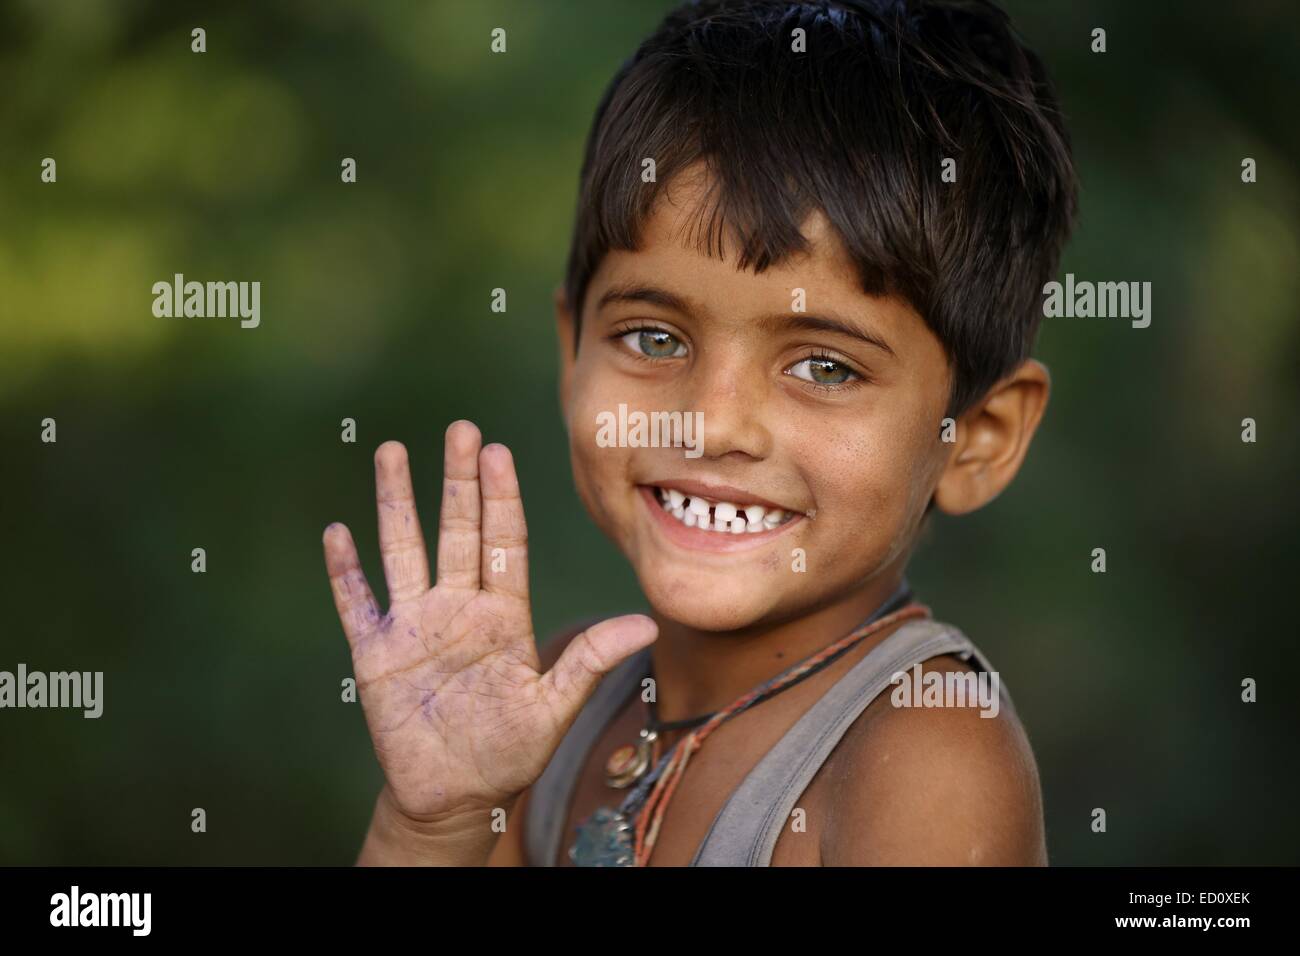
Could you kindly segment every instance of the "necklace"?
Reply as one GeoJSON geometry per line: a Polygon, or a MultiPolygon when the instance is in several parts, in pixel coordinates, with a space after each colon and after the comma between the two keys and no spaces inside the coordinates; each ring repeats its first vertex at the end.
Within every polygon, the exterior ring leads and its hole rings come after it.
{"type": "MultiPolygon", "coordinates": [[[[656,705],[653,699],[647,702],[649,714],[636,744],[620,747],[610,755],[605,767],[606,785],[616,789],[625,789],[637,781],[659,757],[658,747],[662,733],[683,729],[691,729],[704,723],[715,715],[711,713],[697,717],[664,723],[658,719],[656,705]]],[[[647,676],[653,678],[652,670],[647,676]]]]}
{"type": "Polygon", "coordinates": [[[600,807],[577,827],[577,838],[569,850],[569,857],[576,866],[645,866],[656,841],[662,817],[691,756],[717,726],[825,668],[866,637],[896,622],[929,615],[929,609],[911,602],[911,592],[905,581],[877,611],[854,631],[756,687],[720,711],[673,722],[659,722],[653,700],[648,703],[649,716],[636,744],[621,747],[611,755],[605,767],[607,784],[616,789],[632,788],[616,809],[600,807]],[[679,729],[692,729],[661,757],[657,756],[660,733],[679,729]]]}

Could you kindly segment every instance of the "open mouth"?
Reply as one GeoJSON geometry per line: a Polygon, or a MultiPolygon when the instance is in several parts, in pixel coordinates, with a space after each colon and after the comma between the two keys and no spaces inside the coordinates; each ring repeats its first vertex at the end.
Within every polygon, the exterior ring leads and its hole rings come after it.
{"type": "Polygon", "coordinates": [[[756,504],[739,504],[714,499],[664,486],[645,486],[666,515],[680,522],[686,527],[730,535],[756,534],[774,530],[788,523],[798,516],[798,512],[756,504]]]}

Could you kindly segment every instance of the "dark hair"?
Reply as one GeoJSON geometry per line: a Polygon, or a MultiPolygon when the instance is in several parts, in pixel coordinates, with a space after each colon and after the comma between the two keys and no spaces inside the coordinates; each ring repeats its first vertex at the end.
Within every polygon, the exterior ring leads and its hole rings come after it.
{"type": "Polygon", "coordinates": [[[565,294],[578,322],[591,277],[610,248],[633,250],[660,189],[695,161],[704,161],[710,177],[711,210],[700,246],[711,251],[725,224],[740,243],[738,266],[760,272],[808,245],[799,228],[815,208],[824,212],[857,266],[864,293],[897,293],[913,305],[943,344],[954,372],[949,414],[958,414],[1028,356],[1041,315],[1041,288],[1054,274],[1075,215],[1077,188],[1068,137],[1040,60],[1016,38],[1006,14],[985,0],[695,0],[673,10],[614,76],[597,109],[581,169],[578,209],[565,280],[565,294]],[[643,157],[655,159],[657,182],[645,183],[640,176],[643,157]],[[941,160],[957,159],[956,183],[941,180],[941,160]],[[793,29],[805,30],[806,52],[792,52],[793,29]]]}

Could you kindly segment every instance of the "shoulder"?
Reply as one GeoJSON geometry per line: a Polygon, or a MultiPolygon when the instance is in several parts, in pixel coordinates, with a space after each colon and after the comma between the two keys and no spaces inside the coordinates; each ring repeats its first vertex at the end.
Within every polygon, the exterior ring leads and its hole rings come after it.
{"type": "MultiPolygon", "coordinates": [[[[832,777],[826,826],[822,829],[821,850],[823,865],[1045,865],[1046,859],[1040,786],[1036,766],[1026,733],[1012,708],[1000,705],[993,716],[983,716],[977,701],[963,706],[915,706],[891,684],[865,709],[835,749],[826,767],[832,777]]],[[[922,663],[920,675],[971,675],[973,667],[954,656],[941,656],[922,663]]]]}

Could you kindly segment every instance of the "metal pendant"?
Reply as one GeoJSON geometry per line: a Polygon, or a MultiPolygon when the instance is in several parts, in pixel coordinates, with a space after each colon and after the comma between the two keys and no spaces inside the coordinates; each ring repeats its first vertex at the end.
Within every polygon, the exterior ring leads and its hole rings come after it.
{"type": "Polygon", "coordinates": [[[632,785],[650,768],[653,745],[658,736],[657,731],[644,729],[640,733],[642,739],[635,745],[627,745],[619,748],[608,758],[605,770],[606,785],[616,789],[624,789],[632,785]]]}
{"type": "Polygon", "coordinates": [[[577,839],[569,851],[569,857],[575,866],[590,867],[627,867],[635,865],[633,848],[634,826],[622,813],[601,806],[589,818],[577,827],[577,839]]]}

